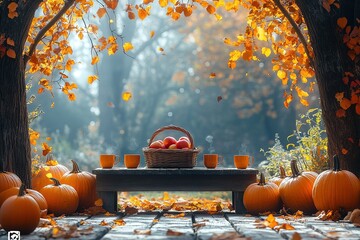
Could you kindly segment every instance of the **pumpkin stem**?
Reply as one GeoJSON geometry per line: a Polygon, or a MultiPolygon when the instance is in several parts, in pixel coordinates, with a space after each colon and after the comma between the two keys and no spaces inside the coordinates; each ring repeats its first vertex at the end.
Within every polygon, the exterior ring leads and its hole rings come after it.
{"type": "Polygon", "coordinates": [[[341,171],[340,166],[340,161],[338,155],[334,155],[333,158],[333,162],[334,168],[333,166],[333,171],[341,171]]]}
{"type": "Polygon", "coordinates": [[[72,160],[71,161],[73,164],[73,168],[71,172],[72,173],[80,173],[81,171],[79,168],[78,163],[77,165],[76,161],[72,160]]]}
{"type": "Polygon", "coordinates": [[[61,184],[58,179],[54,178],[50,178],[50,181],[51,179],[54,183],[54,186],[60,186],[61,184]]]}
{"type": "Polygon", "coordinates": [[[283,166],[279,166],[280,174],[280,178],[283,179],[286,177],[286,174],[284,169],[283,166]]]}
{"type": "Polygon", "coordinates": [[[20,197],[25,195],[26,193],[26,187],[24,183],[22,183],[19,189],[18,197],[19,196],[20,197]]]}
{"type": "Polygon", "coordinates": [[[301,174],[299,170],[297,165],[297,161],[295,160],[291,160],[290,164],[292,173],[294,175],[291,177],[296,177],[300,175],[301,174]]]}
{"type": "Polygon", "coordinates": [[[258,185],[262,186],[267,184],[265,182],[265,177],[262,171],[260,174],[260,179],[258,185]]]}

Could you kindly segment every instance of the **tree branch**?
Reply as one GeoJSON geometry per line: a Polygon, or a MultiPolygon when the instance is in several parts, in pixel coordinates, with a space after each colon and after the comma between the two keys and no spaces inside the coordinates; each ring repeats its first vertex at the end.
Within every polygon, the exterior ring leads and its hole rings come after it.
{"type": "Polygon", "coordinates": [[[306,40],[304,36],[296,23],[289,13],[281,3],[280,0],[274,0],[275,5],[276,5],[288,20],[294,29],[298,36],[302,44],[304,45],[305,51],[309,59],[310,63],[310,64],[313,68],[315,65],[312,57],[311,56],[307,46],[306,40]]]}
{"type": "Polygon", "coordinates": [[[24,55],[24,61],[25,65],[26,65],[30,57],[33,55],[38,44],[42,39],[47,31],[63,16],[70,7],[74,4],[75,0],[65,0],[65,3],[61,10],[47,23],[45,27],[41,29],[35,38],[33,43],[30,46],[29,51],[28,53],[24,55]]]}

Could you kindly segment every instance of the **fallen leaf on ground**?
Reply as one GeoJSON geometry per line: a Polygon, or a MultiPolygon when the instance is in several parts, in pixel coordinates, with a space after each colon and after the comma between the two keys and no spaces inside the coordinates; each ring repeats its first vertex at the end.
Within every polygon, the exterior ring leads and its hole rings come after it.
{"type": "Polygon", "coordinates": [[[297,232],[294,232],[294,233],[291,238],[291,240],[301,240],[302,239],[301,235],[297,232]]]}
{"type": "Polygon", "coordinates": [[[114,224],[114,225],[121,226],[125,225],[127,223],[122,219],[115,219],[117,220],[113,220],[114,224]]]}
{"type": "Polygon", "coordinates": [[[126,206],[125,209],[125,213],[131,215],[138,213],[138,209],[135,208],[130,206],[126,206]]]}
{"type": "Polygon", "coordinates": [[[138,230],[140,229],[135,229],[134,232],[134,234],[141,235],[151,235],[151,230],[150,229],[138,230]]]}
{"type": "Polygon", "coordinates": [[[166,233],[167,236],[179,236],[184,235],[184,233],[176,231],[169,229],[168,229],[166,233]]]}
{"type": "Polygon", "coordinates": [[[181,218],[185,216],[185,213],[183,212],[184,213],[174,214],[165,213],[163,216],[169,218],[181,218]]]}

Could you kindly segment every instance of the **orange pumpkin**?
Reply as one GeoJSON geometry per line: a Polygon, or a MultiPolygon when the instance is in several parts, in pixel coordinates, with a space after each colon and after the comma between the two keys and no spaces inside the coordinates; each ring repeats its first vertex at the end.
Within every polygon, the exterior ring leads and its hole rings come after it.
{"type": "Polygon", "coordinates": [[[312,191],[313,185],[318,174],[314,172],[300,172],[297,165],[296,160],[291,160],[291,166],[292,176],[285,178],[282,182],[279,187],[280,196],[286,208],[289,208],[292,212],[296,212],[298,210],[302,211],[306,213],[314,213],[316,210],[312,197],[312,191]]]}
{"type": "Polygon", "coordinates": [[[66,184],[61,184],[58,180],[54,178],[49,178],[55,183],[52,185],[47,185],[42,188],[40,192],[45,198],[48,204],[48,213],[54,213],[55,217],[63,214],[71,214],[75,212],[78,206],[79,200],[78,195],[76,191],[73,187],[66,184]]]}
{"type": "Polygon", "coordinates": [[[279,166],[279,168],[280,176],[278,177],[274,177],[269,180],[269,181],[275,183],[278,187],[281,183],[286,177],[285,171],[283,167],[281,166],[279,166]]]}
{"type": "Polygon", "coordinates": [[[19,177],[15,174],[10,172],[2,171],[0,171],[0,193],[3,191],[13,187],[20,187],[21,185],[21,181],[19,177]]]}
{"type": "Polygon", "coordinates": [[[38,191],[44,186],[52,184],[52,182],[49,178],[54,177],[52,178],[60,179],[63,175],[65,173],[69,171],[70,170],[66,167],[60,164],[55,160],[51,154],[50,153],[47,157],[46,164],[45,166],[41,167],[37,174],[32,177],[32,188],[38,191]]]}
{"type": "Polygon", "coordinates": [[[318,210],[337,210],[344,209],[347,211],[351,211],[359,207],[360,199],[360,186],[358,178],[352,172],[345,170],[341,170],[338,156],[334,155],[334,166],[332,170],[327,170],[319,174],[314,184],[312,192],[313,196],[314,204],[318,210]]]}
{"type": "Polygon", "coordinates": [[[12,196],[5,200],[0,210],[0,223],[3,228],[7,231],[19,231],[23,234],[28,234],[34,231],[38,225],[40,220],[40,210],[39,206],[32,196],[25,193],[25,185],[21,185],[17,196],[12,196]]]}
{"type": "Polygon", "coordinates": [[[61,179],[61,183],[67,184],[73,187],[77,191],[79,198],[79,203],[78,210],[82,210],[91,207],[92,205],[93,207],[96,200],[96,176],[93,174],[85,171],[81,171],[79,168],[78,164],[73,160],[71,160],[73,164],[73,168],[71,172],[69,172],[65,173],[61,179]]]}
{"type": "MultiPolygon", "coordinates": [[[[47,204],[46,200],[43,196],[42,194],[35,190],[29,189],[25,189],[25,192],[30,196],[34,198],[34,199],[38,204],[40,208],[40,213],[41,217],[45,217],[47,214],[47,204]]],[[[19,192],[19,187],[12,187],[0,193],[0,207],[1,207],[5,200],[12,196],[17,195],[19,192]]]]}
{"type": "Polygon", "coordinates": [[[243,202],[246,209],[249,213],[256,214],[263,213],[269,211],[278,211],[281,206],[281,200],[279,194],[279,189],[276,184],[271,182],[265,183],[265,178],[263,173],[260,173],[260,179],[259,183],[254,183],[249,185],[246,189],[244,193],[243,202]]]}

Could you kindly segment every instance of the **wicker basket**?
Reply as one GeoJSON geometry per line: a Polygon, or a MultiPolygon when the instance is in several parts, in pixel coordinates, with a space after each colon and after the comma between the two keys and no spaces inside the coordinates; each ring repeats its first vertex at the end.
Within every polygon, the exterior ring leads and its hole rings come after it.
{"type": "Polygon", "coordinates": [[[194,142],[192,137],[190,133],[186,130],[180,127],[172,125],[168,125],[170,126],[165,126],[155,131],[151,137],[149,142],[149,146],[144,148],[143,149],[147,167],[150,168],[191,168],[196,166],[196,160],[197,154],[201,151],[194,147],[194,142]],[[154,139],[157,135],[166,130],[176,130],[182,132],[187,135],[191,143],[192,149],[161,149],[149,148],[150,144],[152,143],[154,139]]]}

